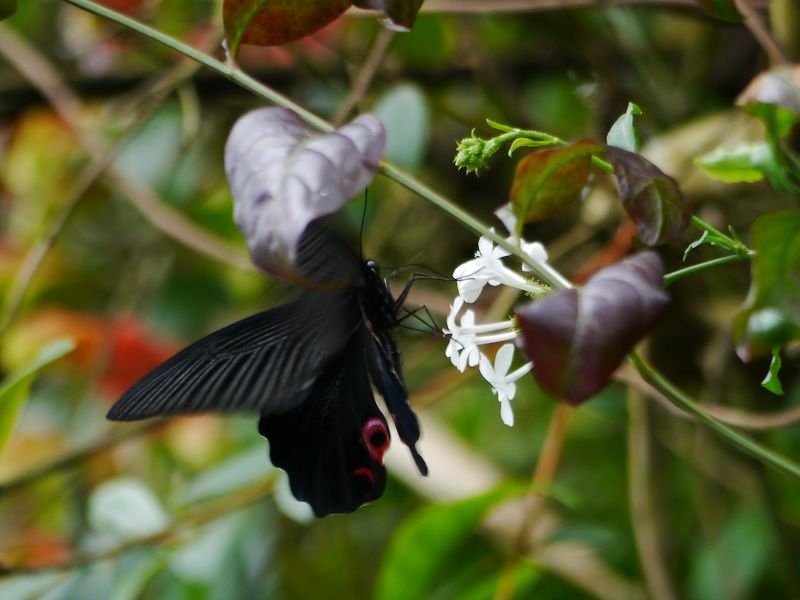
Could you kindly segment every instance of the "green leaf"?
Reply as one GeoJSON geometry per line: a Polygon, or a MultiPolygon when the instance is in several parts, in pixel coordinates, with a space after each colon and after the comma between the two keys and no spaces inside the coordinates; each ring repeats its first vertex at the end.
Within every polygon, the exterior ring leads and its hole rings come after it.
{"type": "Polygon", "coordinates": [[[484,495],[450,504],[436,505],[425,508],[410,517],[396,532],[390,544],[379,573],[374,597],[378,600],[404,600],[410,598],[430,598],[435,585],[435,575],[441,572],[440,567],[452,553],[456,552],[467,537],[474,532],[485,513],[492,507],[518,490],[517,486],[504,486],[484,495]]]}
{"type": "Polygon", "coordinates": [[[765,164],[774,160],[769,144],[765,142],[759,143],[742,145],[729,149],[719,148],[694,159],[694,163],[705,171],[710,177],[726,183],[751,183],[759,181],[765,177],[765,164]]]}
{"type": "Polygon", "coordinates": [[[702,538],[698,539],[698,546],[695,557],[691,562],[691,570],[688,582],[688,597],[706,600],[727,600],[733,598],[755,598],[760,597],[757,590],[765,571],[769,570],[776,554],[776,534],[768,513],[765,509],[757,507],[747,507],[737,511],[725,523],[716,539],[710,544],[702,538]]]}
{"type": "Polygon", "coordinates": [[[494,121],[491,119],[487,118],[486,123],[491,127],[497,130],[508,133],[517,130],[517,128],[494,121]]]}
{"type": "Polygon", "coordinates": [[[626,112],[618,118],[609,130],[606,141],[608,145],[618,147],[633,152],[638,151],[639,145],[639,137],[634,125],[634,116],[643,114],[638,105],[629,102],[626,112]]]}
{"type": "Polygon", "coordinates": [[[372,112],[380,118],[386,130],[386,140],[385,157],[403,168],[413,169],[420,167],[427,147],[429,126],[429,111],[426,98],[417,86],[409,84],[402,84],[392,88],[377,101],[372,112]]]}
{"type": "Polygon", "coordinates": [[[770,364],[769,370],[761,384],[766,389],[776,395],[782,396],[784,393],[781,382],[779,378],[779,374],[782,364],[781,355],[780,357],[781,347],[776,347],[772,349],[772,358],[770,364]]]}
{"type": "Polygon", "coordinates": [[[11,375],[0,387],[0,455],[5,446],[17,421],[20,412],[29,395],[31,386],[36,376],[40,370],[75,349],[75,343],[70,339],[61,339],[53,342],[44,347],[34,359],[27,365],[11,375]]]}
{"type": "Polygon", "coordinates": [[[800,339],[800,211],[780,211],[758,217],[752,228],[752,244],[757,253],[752,260],[751,275],[751,287],[744,305],[734,320],[734,336],[737,343],[737,352],[742,360],[747,361],[772,351],[776,346],[781,347],[789,342],[800,339]]]}
{"type": "Polygon", "coordinates": [[[107,534],[120,541],[127,541],[160,533],[168,526],[170,519],[160,502],[151,489],[136,479],[122,477],[102,483],[94,490],[89,500],[89,522],[96,531],[107,534]]]}
{"type": "Polygon", "coordinates": [[[528,138],[517,138],[512,143],[508,151],[508,156],[511,157],[516,150],[523,147],[532,147],[553,146],[552,142],[548,140],[539,140],[528,138]]]}
{"type": "Polygon", "coordinates": [[[235,59],[239,46],[243,43],[265,46],[281,45],[304,37],[320,29],[334,20],[352,5],[350,0],[223,0],[223,18],[228,54],[235,59]]]}
{"type": "Polygon", "coordinates": [[[591,166],[592,155],[602,150],[601,146],[590,140],[581,140],[571,144],[557,147],[535,150],[526,155],[517,165],[510,195],[511,204],[517,217],[518,235],[524,223],[547,219],[572,203],[578,198],[587,181],[591,166]]]}
{"type": "Polygon", "coordinates": [[[613,166],[620,198],[627,214],[634,221],[639,239],[648,246],[677,240],[690,222],[691,212],[688,202],[674,179],[666,174],[651,162],[642,156],[613,146],[606,146],[606,157],[613,166]]]}
{"type": "Polygon", "coordinates": [[[16,13],[17,9],[17,0],[0,0],[0,20],[6,19],[12,16],[16,13]]]}

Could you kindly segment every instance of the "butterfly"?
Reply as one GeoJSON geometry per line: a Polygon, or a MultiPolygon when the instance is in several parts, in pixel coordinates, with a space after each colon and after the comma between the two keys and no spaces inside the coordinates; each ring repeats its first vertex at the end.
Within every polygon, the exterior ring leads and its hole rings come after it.
{"type": "Polygon", "coordinates": [[[374,260],[362,262],[345,242],[328,228],[313,222],[303,235],[298,246],[296,264],[303,281],[310,286],[298,300],[238,321],[193,343],[143,377],[115,403],[107,415],[110,420],[125,421],[198,412],[258,412],[258,430],[268,441],[271,462],[287,472],[291,491],[297,499],[307,502],[319,518],[333,513],[349,513],[383,495],[387,481],[383,457],[390,444],[389,424],[374,400],[372,385],[379,391],[399,433],[422,476],[428,473],[427,465],[415,447],[421,435],[418,421],[408,402],[400,356],[394,336],[405,291],[395,301],[374,260]]]}

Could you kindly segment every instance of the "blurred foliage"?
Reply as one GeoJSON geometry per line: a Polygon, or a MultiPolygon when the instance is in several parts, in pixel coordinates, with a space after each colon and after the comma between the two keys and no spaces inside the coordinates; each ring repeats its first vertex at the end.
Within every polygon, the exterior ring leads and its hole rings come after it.
{"type": "MultiPolygon", "coordinates": [[[[222,147],[233,120],[259,101],[212,71],[181,72],[183,59],[164,47],[60,1],[21,2],[0,36],[16,33],[41,55],[81,101],[74,124],[15,65],[14,48],[0,44],[0,356],[0,382],[14,381],[32,365],[41,368],[20,417],[0,456],[0,594],[2,598],[537,598],[687,597],[700,599],[800,596],[800,484],[768,471],[696,425],[646,397],[641,415],[629,410],[623,385],[612,386],[572,415],[558,470],[544,509],[533,511],[532,533],[506,513],[518,489],[526,490],[548,434],[553,405],[528,377],[518,385],[513,429],[501,424],[496,401],[484,383],[456,373],[444,355],[444,342],[427,332],[400,332],[410,394],[422,417],[421,450],[433,467],[429,480],[417,482],[396,468],[383,499],[350,515],[309,521],[270,462],[253,417],[182,417],[141,431],[104,421],[104,413],[121,391],[179,347],[219,327],[287,299],[290,288],[181,243],[170,220],[155,227],[124,179],[154,192],[162,205],[244,256],[247,250],[231,220],[231,201],[222,167],[222,147]],[[113,177],[108,169],[81,185],[94,163],[76,126],[102,137],[115,152],[113,177]],[[40,250],[46,256],[11,312],[22,268],[40,250]],[[51,365],[42,366],[50,343],[70,337],[77,348],[51,365]],[[634,495],[645,489],[653,499],[648,511],[633,510],[634,495]],[[645,454],[650,462],[646,478],[637,477],[630,461],[645,454]],[[656,563],[668,582],[656,591],[648,575],[656,563]],[[660,540],[658,553],[638,538],[642,530],[660,540]],[[646,445],[632,441],[644,429],[646,445]]],[[[507,200],[520,150],[511,161],[497,157],[478,179],[452,166],[457,141],[471,134],[492,135],[485,118],[575,139],[602,139],[631,101],[643,109],[636,119],[643,154],[677,180],[700,216],[722,230],[732,227],[749,242],[749,228],[760,214],[798,207],[791,177],[778,191],[763,156],[797,156],[797,124],[785,129],[733,108],[737,96],[766,65],[763,52],[745,27],[712,19],[701,11],[665,6],[657,8],[590,8],[516,14],[446,15],[421,13],[411,33],[396,35],[357,109],[379,113],[388,131],[387,156],[485,221],[507,200]]],[[[797,345],[784,348],[780,398],[760,388],[771,356],[744,365],[736,356],[731,327],[749,287],[748,263],[726,264],[674,282],[667,316],[650,340],[649,353],[661,370],[708,406],[739,411],[745,425],[756,427],[760,413],[789,414],[800,406],[797,345]]],[[[346,16],[309,38],[276,48],[241,47],[241,67],[301,104],[331,119],[346,98],[381,29],[376,20],[346,16]]],[[[391,267],[415,262],[445,274],[475,253],[475,237],[405,189],[380,176],[371,184],[363,234],[364,253],[391,267]]],[[[546,243],[555,267],[569,275],[596,261],[615,260],[631,248],[617,237],[624,219],[610,179],[548,221],[527,226],[525,236],[546,243]]],[[[102,3],[218,55],[221,21],[216,1],[106,0],[102,3]]],[[[426,304],[442,323],[456,286],[447,282],[419,282],[408,303],[426,304]]],[[[788,418],[779,425],[752,433],[788,457],[800,457],[800,427],[788,418]]],[[[661,252],[670,271],[677,268],[694,231],[661,252]]],[[[355,202],[340,215],[357,241],[363,205],[355,202]]],[[[487,292],[480,309],[509,314],[512,302],[487,292]]],[[[697,260],[713,258],[715,249],[703,244],[690,255],[697,260]]],[[[392,279],[402,286],[405,270],[392,279]]]]}

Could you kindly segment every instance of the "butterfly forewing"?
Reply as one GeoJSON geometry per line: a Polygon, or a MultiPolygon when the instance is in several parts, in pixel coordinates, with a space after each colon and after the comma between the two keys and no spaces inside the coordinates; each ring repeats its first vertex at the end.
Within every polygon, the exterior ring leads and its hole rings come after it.
{"type": "Polygon", "coordinates": [[[112,408],[108,416],[111,420],[131,420],[185,413],[242,411],[277,412],[288,410],[304,400],[314,381],[330,361],[341,352],[358,327],[360,315],[354,305],[353,292],[347,289],[332,293],[308,294],[300,300],[250,317],[215,332],[191,345],[162,364],[131,388],[112,408]]]}

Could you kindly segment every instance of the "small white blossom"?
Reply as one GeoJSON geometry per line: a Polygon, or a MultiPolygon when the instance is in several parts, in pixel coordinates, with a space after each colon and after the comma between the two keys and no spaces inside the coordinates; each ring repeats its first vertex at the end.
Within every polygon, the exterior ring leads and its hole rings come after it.
{"type": "MultiPolygon", "coordinates": [[[[491,239],[484,236],[480,238],[475,258],[460,265],[454,270],[453,275],[457,282],[460,297],[467,303],[472,303],[477,300],[486,284],[494,286],[505,285],[529,292],[541,292],[545,288],[529,281],[524,277],[506,266],[501,259],[511,256],[509,252],[499,246],[495,246],[491,239]]],[[[526,244],[526,247],[532,248],[539,257],[543,252],[546,260],[546,253],[539,243],[526,244]]]]}
{"type": "Polygon", "coordinates": [[[482,376],[491,384],[493,393],[497,396],[501,406],[501,418],[507,426],[513,426],[514,417],[510,402],[516,394],[516,381],[531,370],[533,364],[529,363],[509,374],[514,352],[514,344],[504,344],[498,351],[493,365],[486,355],[481,355],[479,368],[482,376]]]}
{"type": "Polygon", "coordinates": [[[475,342],[476,333],[472,331],[474,327],[475,316],[473,311],[469,310],[461,317],[460,324],[456,323],[456,318],[465,302],[459,295],[455,300],[447,319],[448,329],[444,331],[450,338],[445,354],[461,373],[468,366],[473,367],[479,364],[480,353],[475,342]]]}
{"type": "MultiPolygon", "coordinates": [[[[504,343],[497,353],[493,363],[480,349],[480,345],[512,342],[518,336],[512,319],[494,323],[476,324],[475,313],[469,309],[460,314],[465,304],[475,302],[487,284],[494,286],[505,285],[528,292],[539,293],[547,289],[506,266],[503,261],[510,253],[485,236],[480,238],[475,258],[460,265],[453,272],[458,288],[458,294],[450,308],[445,333],[450,337],[445,354],[461,373],[468,367],[478,366],[481,374],[490,385],[500,404],[502,421],[509,426],[513,426],[514,418],[511,402],[516,392],[516,381],[532,369],[532,363],[528,363],[510,373],[514,353],[514,344],[504,343]]],[[[519,245],[520,249],[534,261],[542,263],[547,262],[547,253],[542,244],[509,238],[509,242],[519,245]]],[[[523,271],[531,270],[523,264],[523,271]]]]}
{"type": "MultiPolygon", "coordinates": [[[[534,262],[543,263],[547,262],[548,256],[545,248],[540,242],[525,242],[523,239],[520,243],[520,247],[524,253],[534,261],[534,262]]],[[[523,271],[529,272],[533,270],[531,267],[524,263],[522,266],[523,271]]]]}

